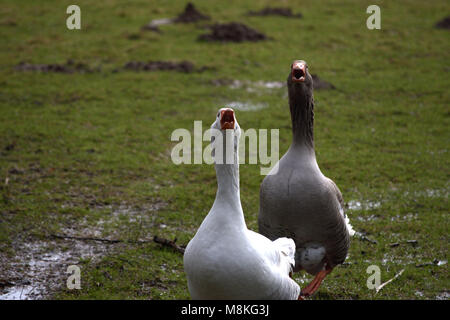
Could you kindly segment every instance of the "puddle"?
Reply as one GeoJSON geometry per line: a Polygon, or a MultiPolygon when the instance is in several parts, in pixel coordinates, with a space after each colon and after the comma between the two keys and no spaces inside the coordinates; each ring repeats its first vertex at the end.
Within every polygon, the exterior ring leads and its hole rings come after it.
{"type": "Polygon", "coordinates": [[[249,92],[253,92],[257,90],[266,89],[277,89],[285,87],[287,85],[283,82],[277,81],[258,81],[254,82],[246,80],[217,79],[210,82],[214,85],[219,86],[226,86],[231,89],[240,89],[245,88],[249,92]]]}
{"type": "Polygon", "coordinates": [[[310,282],[311,280],[311,276],[305,273],[300,274],[302,275],[296,274],[295,275],[295,281],[301,284],[306,284],[310,282]]]}
{"type": "MultiPolygon", "coordinates": [[[[217,80],[212,80],[211,84],[218,86],[226,86],[232,89],[244,89],[248,92],[257,92],[263,90],[271,90],[278,89],[286,87],[286,83],[279,81],[261,81],[263,80],[253,82],[246,80],[241,80],[219,79],[215,79],[217,80]]],[[[321,79],[316,75],[312,74],[314,86],[314,90],[331,89],[336,89],[332,84],[321,79]]],[[[287,92],[285,96],[287,98],[287,92]]]]}
{"type": "Polygon", "coordinates": [[[94,242],[88,243],[72,240],[64,240],[58,241],[37,241],[26,243],[13,243],[16,253],[15,258],[10,259],[8,269],[0,271],[0,277],[8,280],[11,285],[3,288],[0,292],[0,300],[27,300],[44,299],[56,290],[63,288],[69,275],[66,272],[68,266],[76,264],[83,258],[91,258],[96,259],[103,256],[109,251],[111,246],[107,244],[94,242]]]}
{"type": "Polygon", "coordinates": [[[447,264],[447,260],[441,260],[439,261],[438,261],[436,265],[439,266],[441,266],[447,264]]]}
{"type": "Polygon", "coordinates": [[[366,222],[372,221],[380,218],[379,216],[372,214],[373,215],[361,216],[357,216],[351,219],[355,219],[359,221],[366,222]]]}
{"type": "Polygon", "coordinates": [[[424,190],[416,191],[409,192],[411,191],[407,191],[402,194],[406,197],[420,197],[439,198],[448,198],[449,193],[449,189],[428,189],[424,190]]]}
{"type": "Polygon", "coordinates": [[[157,26],[165,25],[173,23],[173,19],[169,18],[163,18],[159,19],[155,19],[151,21],[150,21],[149,25],[152,26],[159,27],[157,26]]]}
{"type": "Polygon", "coordinates": [[[383,266],[387,264],[406,265],[411,264],[415,264],[416,262],[411,261],[415,258],[411,255],[407,255],[405,260],[404,257],[400,258],[399,257],[395,257],[392,255],[388,253],[385,253],[381,262],[383,266]]]}
{"type": "Polygon", "coordinates": [[[19,286],[13,287],[5,294],[0,295],[0,300],[24,300],[31,295],[34,289],[34,287],[27,285],[23,286],[19,286]]]}
{"type": "MultiPolygon", "coordinates": [[[[422,257],[418,257],[414,254],[408,254],[404,256],[398,257],[395,256],[390,253],[385,253],[381,262],[382,265],[392,264],[405,266],[408,265],[412,265],[417,268],[430,267],[441,267],[447,264],[447,260],[440,260],[436,259],[432,261],[426,260],[422,257]]],[[[403,245],[408,244],[408,241],[399,243],[398,245],[403,245]]],[[[417,245],[413,245],[414,248],[417,245]]]]}
{"type": "Polygon", "coordinates": [[[418,218],[418,214],[415,214],[409,213],[405,215],[397,215],[393,217],[390,218],[391,221],[409,221],[416,220],[418,218]]]}
{"type": "Polygon", "coordinates": [[[373,201],[365,201],[351,200],[347,202],[347,208],[350,210],[356,210],[354,211],[361,210],[370,210],[378,208],[381,206],[381,202],[373,201]]]}
{"type": "MultiPolygon", "coordinates": [[[[8,261],[0,265],[0,279],[2,280],[0,288],[0,300],[14,300],[18,299],[27,300],[44,299],[51,298],[52,293],[63,288],[66,284],[69,274],[65,274],[69,265],[79,264],[80,259],[91,259],[97,261],[104,256],[111,253],[122,245],[121,244],[98,241],[84,241],[75,239],[66,238],[45,241],[41,240],[33,240],[19,239],[11,245],[16,253],[14,258],[0,256],[0,261],[8,261]]],[[[93,210],[100,210],[111,209],[110,214],[94,222],[90,222],[85,218],[71,228],[61,228],[62,235],[72,237],[102,237],[104,230],[108,231],[106,239],[119,239],[129,232],[129,223],[138,223],[144,230],[154,225],[155,215],[151,214],[152,211],[157,211],[166,206],[165,202],[149,203],[143,207],[138,208],[122,204],[118,206],[97,206],[93,210]],[[113,231],[109,232],[108,225],[113,231]]],[[[66,204],[61,207],[70,208],[71,204],[66,204]]],[[[160,225],[161,228],[170,228],[166,225],[160,225]]],[[[81,284],[83,275],[83,270],[81,270],[81,284]]]]}
{"type": "Polygon", "coordinates": [[[264,109],[268,107],[268,105],[266,104],[256,104],[244,102],[231,102],[229,103],[225,103],[225,106],[231,108],[235,110],[244,111],[256,111],[264,109]]]}
{"type": "Polygon", "coordinates": [[[436,300],[449,300],[450,298],[450,294],[447,292],[444,292],[440,293],[440,294],[436,296],[436,300]]]}

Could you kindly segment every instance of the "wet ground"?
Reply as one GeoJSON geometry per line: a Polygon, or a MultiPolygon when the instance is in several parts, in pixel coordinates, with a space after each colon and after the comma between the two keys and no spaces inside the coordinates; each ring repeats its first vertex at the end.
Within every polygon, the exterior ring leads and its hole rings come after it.
{"type": "MultiPolygon", "coordinates": [[[[121,233],[125,232],[128,224],[138,224],[149,229],[154,223],[149,212],[158,210],[168,205],[162,202],[151,204],[144,208],[138,208],[130,207],[124,204],[116,207],[108,206],[104,207],[98,206],[95,210],[111,210],[111,214],[104,218],[92,223],[81,221],[75,226],[62,228],[61,234],[48,236],[41,239],[31,238],[23,239],[19,237],[12,244],[15,256],[13,257],[0,256],[0,260],[8,262],[0,264],[0,300],[30,300],[51,298],[53,293],[65,287],[70,274],[65,272],[70,265],[78,265],[81,259],[88,259],[93,262],[99,261],[103,257],[116,251],[126,244],[121,238],[121,233]],[[104,237],[105,230],[108,230],[108,236],[104,237]],[[111,227],[114,231],[110,232],[111,227]]],[[[139,239],[139,241],[152,242],[148,239],[139,239]]],[[[159,225],[159,229],[165,229],[166,225],[159,225]]],[[[61,207],[66,208],[71,205],[64,205],[61,207]]],[[[81,283],[82,281],[82,269],[81,271],[81,283]]]]}
{"type": "MultiPolygon", "coordinates": [[[[266,90],[277,89],[285,87],[286,83],[283,81],[254,81],[254,82],[246,80],[230,79],[223,79],[219,78],[211,81],[211,84],[218,86],[226,86],[232,89],[244,89],[249,92],[257,92],[262,90],[266,90]]],[[[320,78],[316,74],[312,74],[314,90],[328,90],[335,89],[334,85],[320,78]]]]}
{"type": "Polygon", "coordinates": [[[89,242],[85,242],[73,240],[35,240],[16,241],[13,245],[16,255],[7,265],[1,265],[5,269],[0,271],[0,300],[31,300],[48,298],[51,294],[65,285],[70,274],[65,274],[69,265],[75,265],[79,263],[80,259],[92,259],[95,261],[110,252],[114,247],[107,243],[94,241],[89,242]]]}

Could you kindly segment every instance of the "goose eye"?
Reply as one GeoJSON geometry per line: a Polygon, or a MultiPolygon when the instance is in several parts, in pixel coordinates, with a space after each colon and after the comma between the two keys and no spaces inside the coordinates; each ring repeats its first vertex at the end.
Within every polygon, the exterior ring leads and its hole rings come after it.
{"type": "Polygon", "coordinates": [[[217,114],[217,117],[219,117],[220,113],[219,111],[217,114]]]}

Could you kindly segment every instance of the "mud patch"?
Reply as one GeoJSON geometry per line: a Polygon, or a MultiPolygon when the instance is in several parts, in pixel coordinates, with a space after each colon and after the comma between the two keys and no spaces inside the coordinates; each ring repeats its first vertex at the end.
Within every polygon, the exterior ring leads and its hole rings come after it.
{"type": "Polygon", "coordinates": [[[159,28],[158,26],[152,25],[150,22],[149,24],[142,26],[141,29],[143,31],[151,31],[155,32],[162,33],[162,32],[159,28]]]}
{"type": "Polygon", "coordinates": [[[272,7],[267,7],[263,9],[258,11],[250,11],[246,14],[249,16],[281,16],[289,18],[302,18],[302,13],[294,14],[290,8],[275,7],[271,8],[272,7]]]}
{"type": "Polygon", "coordinates": [[[186,9],[175,18],[167,18],[155,19],[151,21],[147,24],[141,27],[141,30],[146,31],[151,31],[155,32],[162,33],[162,32],[158,26],[171,24],[176,23],[192,23],[200,21],[210,20],[210,17],[198,11],[192,3],[188,3],[185,8],[186,9]]]}
{"type": "Polygon", "coordinates": [[[200,35],[197,40],[204,41],[234,42],[243,42],[248,41],[253,42],[260,41],[268,39],[266,35],[241,23],[232,22],[230,23],[220,24],[216,24],[209,26],[211,33],[209,34],[200,35]]]}
{"type": "Polygon", "coordinates": [[[46,73],[63,73],[67,74],[78,73],[90,73],[100,71],[100,67],[94,69],[90,67],[83,63],[73,61],[73,60],[69,59],[65,64],[33,64],[25,62],[21,62],[15,66],[15,70],[25,72],[30,71],[46,73]]]}
{"type": "Polygon", "coordinates": [[[435,24],[435,28],[440,29],[450,29],[450,16],[448,16],[435,24]]]}
{"type": "Polygon", "coordinates": [[[186,6],[184,12],[183,12],[177,16],[174,20],[174,22],[179,23],[191,23],[204,20],[210,20],[210,17],[199,12],[192,3],[189,2],[186,6]]]}
{"type": "Polygon", "coordinates": [[[130,61],[124,65],[123,69],[133,71],[145,71],[149,72],[154,71],[173,71],[185,73],[202,72],[212,69],[212,68],[204,66],[205,67],[196,68],[192,62],[186,61],[177,62],[165,61],[151,61],[147,62],[137,61],[130,61]]]}

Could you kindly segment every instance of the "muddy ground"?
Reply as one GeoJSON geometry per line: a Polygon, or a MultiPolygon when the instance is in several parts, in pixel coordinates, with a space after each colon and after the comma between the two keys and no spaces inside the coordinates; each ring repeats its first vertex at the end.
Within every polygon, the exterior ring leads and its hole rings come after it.
{"type": "Polygon", "coordinates": [[[162,32],[159,26],[168,24],[177,23],[193,23],[201,21],[206,21],[212,19],[208,16],[198,11],[196,7],[192,3],[188,3],[186,6],[184,11],[174,18],[170,18],[156,19],[151,21],[147,24],[141,27],[141,30],[146,31],[151,31],[155,32],[162,33],[162,32]]]}
{"type": "MultiPolygon", "coordinates": [[[[118,68],[113,69],[114,74],[120,70],[137,71],[175,71],[184,73],[201,72],[213,69],[212,67],[203,66],[201,67],[197,67],[190,61],[185,60],[180,62],[164,61],[150,61],[146,62],[140,61],[130,61],[125,64],[122,69],[118,68]]],[[[70,74],[77,73],[84,73],[101,72],[101,67],[93,68],[89,67],[87,64],[78,62],[76,63],[69,59],[68,62],[64,64],[53,63],[49,64],[34,64],[23,62],[20,63],[14,67],[16,71],[27,72],[58,73],[70,74]]]]}
{"type": "Polygon", "coordinates": [[[100,71],[99,67],[94,69],[90,67],[84,63],[74,61],[70,59],[65,63],[63,64],[54,63],[50,64],[33,64],[25,62],[21,62],[15,66],[15,70],[20,71],[34,71],[46,73],[54,72],[55,73],[64,73],[68,74],[75,73],[89,73],[93,72],[100,71]]]}
{"type": "Polygon", "coordinates": [[[300,13],[294,14],[290,8],[274,7],[267,7],[258,11],[250,11],[246,14],[249,16],[281,16],[291,18],[302,18],[303,15],[300,13]]]}
{"type": "Polygon", "coordinates": [[[147,62],[137,61],[131,61],[127,63],[122,67],[126,70],[137,71],[175,71],[184,73],[201,72],[211,69],[211,68],[205,66],[198,68],[190,61],[173,62],[167,61],[151,61],[147,62]]]}
{"type": "Polygon", "coordinates": [[[237,42],[252,41],[250,42],[260,41],[268,39],[266,35],[244,24],[235,22],[230,22],[232,23],[216,24],[209,26],[211,33],[201,35],[197,38],[202,41],[209,41],[232,42],[237,42]]]}
{"type": "Polygon", "coordinates": [[[445,18],[436,23],[435,28],[442,29],[450,29],[450,16],[449,16],[445,18]]]}
{"type": "Polygon", "coordinates": [[[184,11],[177,16],[174,20],[174,22],[179,23],[189,23],[196,22],[204,20],[210,20],[211,18],[207,15],[203,14],[197,10],[193,4],[189,2],[186,6],[184,11]]]}

